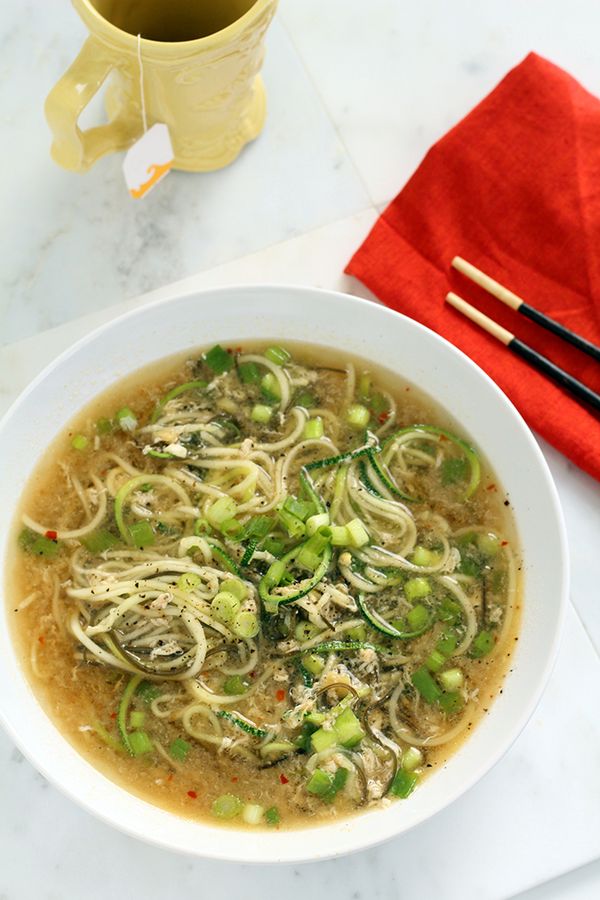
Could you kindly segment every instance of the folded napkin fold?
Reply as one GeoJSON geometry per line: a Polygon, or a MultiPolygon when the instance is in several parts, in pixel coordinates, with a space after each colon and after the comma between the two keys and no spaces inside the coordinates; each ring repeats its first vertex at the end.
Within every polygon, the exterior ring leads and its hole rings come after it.
{"type": "Polygon", "coordinates": [[[425,324],[452,342],[485,370],[507,394],[532,428],[596,479],[600,479],[600,421],[566,393],[443,302],[450,288],[600,393],[600,366],[593,360],[498,302],[449,267],[453,256],[460,255],[569,328],[600,345],[600,102],[564,71],[535,54],[530,54],[465,118],[433,146],[409,182],[382,215],[346,270],[366,284],[385,304],[425,324]]]}

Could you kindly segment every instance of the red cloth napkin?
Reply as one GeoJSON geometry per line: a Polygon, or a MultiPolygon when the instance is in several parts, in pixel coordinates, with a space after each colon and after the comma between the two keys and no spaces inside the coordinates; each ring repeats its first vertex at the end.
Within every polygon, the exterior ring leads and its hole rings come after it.
{"type": "Polygon", "coordinates": [[[600,479],[600,422],[574,399],[443,302],[450,288],[600,393],[600,364],[491,298],[449,266],[453,257],[459,254],[538,308],[595,343],[600,345],[600,101],[565,72],[534,53],[529,55],[465,118],[433,146],[403,190],[387,208],[346,269],[366,284],[385,304],[425,324],[452,342],[484,369],[506,393],[533,429],[595,478],[600,479]]]}

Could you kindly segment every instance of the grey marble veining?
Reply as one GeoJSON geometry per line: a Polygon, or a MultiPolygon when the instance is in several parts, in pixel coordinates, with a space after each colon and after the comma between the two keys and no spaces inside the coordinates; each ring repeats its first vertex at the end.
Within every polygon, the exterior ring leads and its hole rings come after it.
{"type": "Polygon", "coordinates": [[[0,173],[1,242],[0,267],[0,343],[8,343],[28,335],[306,231],[368,206],[368,197],[282,25],[276,21],[269,32],[264,75],[268,92],[268,119],[262,136],[244,150],[236,164],[218,172],[203,174],[173,173],[145,199],[136,202],[128,196],[121,171],[122,154],[106,157],[83,176],[63,171],[49,159],[50,135],[42,114],[45,96],[79,50],[86,32],[67,2],[23,3],[18,0],[3,0],[0,22],[0,45],[4,50],[0,67],[0,105],[3,139],[0,173]]]}
{"type": "MultiPolygon", "coordinates": [[[[359,291],[359,286],[340,275],[345,262],[371,226],[376,212],[397,192],[429,146],[531,49],[544,53],[600,93],[600,7],[595,0],[572,0],[568,8],[557,0],[504,0],[407,3],[396,0],[281,0],[279,18],[269,35],[266,74],[270,113],[266,130],[233,167],[210,175],[173,174],[141,204],[127,197],[117,157],[108,158],[83,177],[63,172],[48,159],[49,136],[42,114],[43,97],[78,52],[85,33],[67,0],[3,0],[0,21],[0,247],[0,344],[30,338],[0,349],[0,409],[59,351],[123,307],[111,305],[187,275],[181,290],[234,282],[286,281],[359,291]]],[[[211,863],[156,850],[121,835],[77,808],[37,774],[4,734],[0,733],[0,900],[105,900],[106,896],[153,900],[182,896],[227,900],[242,884],[244,900],[326,898],[334,900],[502,900],[536,886],[530,898],[582,900],[600,896],[597,863],[558,881],[547,881],[600,857],[600,731],[596,699],[600,675],[600,553],[600,487],[543,443],[565,509],[573,562],[572,603],[558,661],[542,703],[509,753],[477,786],[439,815],[402,838],[365,853],[316,865],[263,869],[211,863]]],[[[91,124],[101,105],[97,102],[83,120],[91,124]]],[[[148,302],[144,296],[125,305],[148,302]]]]}
{"type": "Polygon", "coordinates": [[[87,815],[45,782],[12,746],[6,735],[0,734],[0,791],[4,813],[0,818],[0,895],[15,900],[103,900],[107,897],[159,900],[176,895],[209,897],[213,900],[230,900],[233,884],[243,885],[245,900],[264,900],[265,896],[283,896],[296,900],[310,896],[335,900],[416,900],[438,897],[448,900],[498,900],[562,873],[567,860],[570,868],[593,860],[600,850],[600,772],[596,763],[600,752],[600,723],[580,688],[581,682],[598,683],[600,664],[574,613],[570,610],[560,656],[546,693],[535,715],[504,759],[473,789],[433,819],[401,837],[369,851],[324,863],[270,868],[211,863],[152,848],[119,833],[87,815]],[[587,778],[574,778],[574,764],[587,778]]]}

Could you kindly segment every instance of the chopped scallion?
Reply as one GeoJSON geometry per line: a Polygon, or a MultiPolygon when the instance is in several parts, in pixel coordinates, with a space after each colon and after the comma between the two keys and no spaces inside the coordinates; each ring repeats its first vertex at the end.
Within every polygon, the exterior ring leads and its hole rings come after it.
{"type": "Polygon", "coordinates": [[[404,593],[407,599],[412,602],[417,599],[423,598],[431,593],[431,586],[428,579],[423,577],[415,577],[407,580],[404,585],[404,593]]]}
{"type": "Polygon", "coordinates": [[[441,480],[444,486],[452,485],[464,481],[468,477],[470,468],[468,460],[464,457],[453,457],[444,460],[440,467],[441,480]]]}
{"type": "Polygon", "coordinates": [[[402,768],[406,771],[412,771],[420,766],[423,761],[423,754],[417,747],[410,747],[402,754],[401,763],[402,768]]]}
{"type": "Polygon", "coordinates": [[[223,690],[225,694],[235,696],[244,694],[247,690],[247,685],[240,675],[233,675],[226,679],[223,685],[223,690]]]}
{"type": "Polygon", "coordinates": [[[352,404],[347,408],[346,419],[351,427],[357,430],[361,430],[366,428],[370,419],[370,414],[368,409],[361,404],[352,404]]]}
{"type": "Polygon", "coordinates": [[[131,751],[134,756],[139,756],[151,752],[155,747],[146,732],[140,730],[131,732],[128,736],[131,751]]]}
{"type": "Polygon", "coordinates": [[[183,738],[178,737],[170,743],[169,754],[178,761],[184,762],[191,748],[191,744],[183,738]]]}
{"type": "Polygon", "coordinates": [[[315,396],[311,392],[307,390],[303,390],[295,397],[294,401],[294,405],[304,407],[302,408],[309,409],[315,407],[317,403],[315,396]]]}
{"type": "Polygon", "coordinates": [[[220,620],[228,624],[234,620],[240,608],[240,600],[230,592],[221,591],[215,596],[211,602],[211,606],[220,620]]]}
{"type": "Polygon", "coordinates": [[[218,529],[219,529],[223,522],[234,517],[237,509],[237,503],[230,496],[225,496],[217,499],[209,508],[206,514],[209,524],[218,529]]]}
{"type": "Polygon", "coordinates": [[[259,623],[256,615],[249,611],[240,611],[235,617],[232,624],[232,629],[237,636],[243,639],[248,639],[256,636],[259,631],[259,623]]]}
{"type": "Polygon", "coordinates": [[[469,650],[469,655],[474,658],[482,658],[490,653],[494,646],[494,639],[493,634],[489,631],[482,630],[474,639],[469,650]]]}
{"type": "Polygon", "coordinates": [[[409,772],[402,768],[397,771],[390,788],[389,793],[399,798],[406,799],[413,791],[418,781],[418,776],[413,772],[409,772]]]}
{"type": "Polygon", "coordinates": [[[266,424],[270,421],[273,411],[271,407],[263,404],[256,404],[252,410],[251,417],[254,422],[261,424],[266,424]]]}
{"type": "Polygon", "coordinates": [[[318,416],[307,421],[304,428],[304,438],[307,440],[323,438],[324,428],[322,418],[318,416]]]}
{"type": "Polygon", "coordinates": [[[346,526],[331,526],[331,542],[333,546],[348,546],[350,543],[350,535],[346,526]]]}
{"type": "Polygon", "coordinates": [[[443,693],[432,677],[426,666],[422,666],[414,671],[411,679],[413,684],[426,702],[431,703],[437,702],[443,693]]]}
{"type": "Polygon", "coordinates": [[[440,707],[446,714],[451,715],[461,710],[464,706],[464,699],[461,693],[457,691],[444,692],[439,698],[438,701],[440,707]]]}
{"type": "Polygon", "coordinates": [[[161,691],[159,687],[151,682],[147,681],[142,681],[136,688],[135,693],[144,703],[149,704],[161,694],[161,691]]]}
{"type": "Polygon", "coordinates": [[[215,345],[214,347],[203,355],[203,359],[206,365],[216,374],[221,374],[228,371],[233,367],[234,361],[232,356],[219,345],[215,345]]]}
{"type": "Polygon", "coordinates": [[[240,579],[227,579],[221,583],[220,590],[223,592],[229,593],[241,601],[247,597],[248,593],[248,588],[240,579]]]}
{"type": "Polygon", "coordinates": [[[291,354],[284,348],[279,346],[274,346],[267,349],[264,354],[269,361],[279,366],[283,366],[290,362],[291,358],[291,354]]]}
{"type": "Polygon", "coordinates": [[[298,538],[304,535],[306,529],[303,521],[295,515],[283,508],[278,510],[278,519],[285,529],[290,537],[298,538]]]}
{"type": "Polygon", "coordinates": [[[116,413],[115,419],[118,425],[123,431],[132,432],[137,428],[138,422],[136,415],[129,407],[124,407],[116,413]]]}
{"type": "Polygon", "coordinates": [[[407,621],[410,627],[413,631],[417,631],[426,625],[430,619],[430,615],[426,607],[420,604],[418,604],[409,611],[406,616],[407,621]]]}
{"type": "Polygon", "coordinates": [[[111,433],[113,430],[113,422],[109,419],[105,417],[101,417],[95,424],[95,427],[98,434],[105,435],[111,433]]]}
{"type": "Polygon", "coordinates": [[[412,551],[411,560],[415,566],[431,567],[436,566],[440,559],[439,554],[422,546],[418,545],[412,551]]]}
{"type": "Polygon", "coordinates": [[[115,546],[119,543],[119,538],[105,529],[100,529],[90,533],[81,538],[81,542],[86,549],[91,553],[98,554],[115,546]]]}
{"type": "Polygon", "coordinates": [[[256,826],[261,824],[265,812],[264,808],[258,804],[245,804],[242,813],[242,818],[245,823],[252,826],[256,826]]]}
{"type": "Polygon", "coordinates": [[[312,639],[323,630],[311,622],[305,621],[300,621],[296,626],[294,632],[296,639],[302,643],[312,639]]]}
{"type": "Polygon", "coordinates": [[[176,585],[179,590],[187,592],[192,590],[200,585],[201,581],[200,577],[194,573],[182,573],[177,580],[176,585]]]}
{"type": "Polygon", "coordinates": [[[236,817],[242,810],[244,805],[241,799],[234,795],[230,794],[224,794],[217,798],[212,805],[212,812],[215,817],[229,819],[236,817]]]}
{"type": "Polygon", "coordinates": [[[329,513],[321,513],[309,517],[306,522],[306,532],[308,536],[312,536],[318,529],[329,526],[329,513]]]}
{"type": "Polygon", "coordinates": [[[267,824],[271,826],[275,826],[279,824],[281,817],[279,811],[277,807],[273,806],[266,810],[265,815],[265,820],[267,824]]]}
{"type": "Polygon", "coordinates": [[[345,526],[349,536],[351,547],[359,548],[369,543],[370,539],[369,535],[363,523],[359,518],[355,518],[348,523],[345,526]]]}
{"type": "Polygon", "coordinates": [[[271,402],[278,402],[281,398],[281,390],[279,382],[275,375],[271,372],[269,372],[261,379],[261,392],[264,398],[271,402]]]}
{"type": "Polygon", "coordinates": [[[317,655],[309,653],[302,656],[301,661],[305,669],[313,676],[318,676],[322,673],[325,666],[325,663],[323,659],[317,655]]]}
{"type": "Polygon", "coordinates": [[[260,382],[261,376],[259,367],[253,361],[239,364],[237,371],[240,379],[244,384],[255,384],[260,382]]]}
{"type": "Polygon", "coordinates": [[[149,522],[144,520],[133,524],[129,527],[129,532],[132,543],[139,549],[143,549],[155,543],[155,534],[149,522]]]}
{"type": "Polygon", "coordinates": [[[426,665],[428,669],[432,672],[437,672],[441,669],[444,664],[446,660],[445,656],[437,650],[431,652],[426,661],[426,665]]]}
{"type": "Polygon", "coordinates": [[[446,691],[455,691],[461,688],[464,682],[464,676],[462,671],[458,668],[452,668],[441,672],[438,676],[438,680],[446,691]]]}

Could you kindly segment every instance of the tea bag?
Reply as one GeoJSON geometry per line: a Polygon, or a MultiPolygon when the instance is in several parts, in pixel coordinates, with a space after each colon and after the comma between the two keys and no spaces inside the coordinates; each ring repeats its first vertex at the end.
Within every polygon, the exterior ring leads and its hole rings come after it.
{"type": "Polygon", "coordinates": [[[156,123],[148,130],[147,125],[143,77],[143,68],[141,56],[141,38],[139,34],[137,43],[140,80],[140,89],[142,116],[144,133],[127,151],[123,164],[124,177],[131,196],[135,199],[139,199],[144,196],[167,175],[172,166],[174,155],[168,127],[165,123],[156,123]]]}

